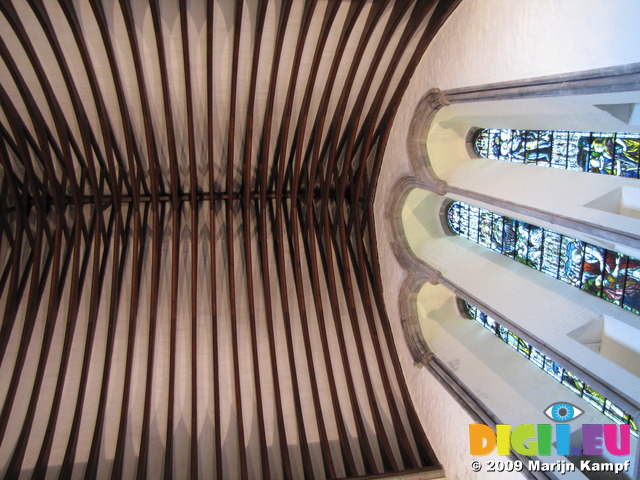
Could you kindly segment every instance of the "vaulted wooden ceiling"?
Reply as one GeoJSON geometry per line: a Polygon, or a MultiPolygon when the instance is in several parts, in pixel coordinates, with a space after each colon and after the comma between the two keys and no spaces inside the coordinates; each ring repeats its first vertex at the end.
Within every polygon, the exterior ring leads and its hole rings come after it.
{"type": "Polygon", "coordinates": [[[0,473],[7,478],[160,478],[334,478],[401,473],[440,474],[404,381],[384,304],[377,257],[373,202],[381,161],[394,161],[384,149],[405,88],[430,41],[460,0],[369,1],[169,0],[9,0],[0,2],[0,315],[0,473]]]}

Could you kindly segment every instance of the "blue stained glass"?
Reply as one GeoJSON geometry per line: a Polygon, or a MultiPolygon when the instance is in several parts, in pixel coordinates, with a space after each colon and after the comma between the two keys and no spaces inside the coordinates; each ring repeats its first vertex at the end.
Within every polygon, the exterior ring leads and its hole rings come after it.
{"type": "Polygon", "coordinates": [[[604,414],[618,424],[629,424],[633,435],[638,437],[639,433],[636,425],[630,415],[587,384],[537,349],[531,346],[527,341],[496,322],[476,307],[464,301],[464,309],[468,315],[529,360],[533,364],[544,371],[575,394],[582,398],[600,412],[604,414]]]}
{"type": "Polygon", "coordinates": [[[461,202],[452,202],[447,211],[447,222],[452,232],[518,261],[557,279],[577,287],[593,295],[598,296],[635,313],[640,315],[640,260],[540,227],[461,202]]]}
{"type": "Polygon", "coordinates": [[[576,286],[580,286],[581,273],[584,259],[584,242],[568,237],[563,237],[561,249],[561,256],[560,279],[566,283],[576,286]]]}
{"type": "Polygon", "coordinates": [[[459,234],[465,238],[469,238],[469,210],[467,205],[463,205],[465,206],[461,206],[459,213],[459,234]]]}
{"type": "Polygon", "coordinates": [[[497,130],[493,136],[491,137],[494,143],[499,144],[499,148],[496,154],[498,159],[502,161],[518,161],[518,154],[519,142],[513,143],[512,138],[517,136],[517,131],[505,131],[497,130]]]}
{"type": "Polygon", "coordinates": [[[517,221],[514,219],[506,217],[503,217],[504,228],[503,229],[503,241],[502,252],[503,254],[512,258],[515,258],[516,247],[517,227],[517,221]]]}
{"type": "Polygon", "coordinates": [[[496,335],[498,335],[499,330],[499,326],[500,325],[495,322],[489,317],[484,314],[483,314],[485,318],[485,326],[490,330],[496,335]]]}
{"type": "Polygon", "coordinates": [[[460,235],[460,231],[461,221],[460,214],[461,204],[452,204],[452,206],[448,209],[447,214],[448,225],[451,230],[456,234],[460,235]]]}
{"type": "Polygon", "coordinates": [[[489,129],[481,129],[476,135],[474,142],[474,146],[479,155],[484,158],[490,158],[495,159],[495,155],[491,152],[489,150],[490,141],[489,137],[490,131],[489,129]]]}
{"type": "Polygon", "coordinates": [[[469,224],[468,237],[469,239],[475,241],[477,244],[479,237],[479,216],[480,210],[477,206],[469,205],[468,210],[468,226],[469,224]]]}
{"type": "Polygon", "coordinates": [[[524,132],[522,133],[524,150],[523,155],[525,163],[531,163],[535,164],[537,161],[539,153],[538,142],[538,131],[531,131],[526,133],[524,132]]]}
{"type": "Polygon", "coordinates": [[[540,368],[541,370],[544,366],[545,358],[546,358],[544,354],[535,348],[531,347],[531,352],[529,357],[530,361],[540,368]]]}
{"type": "Polygon", "coordinates": [[[505,140],[510,147],[510,161],[518,163],[524,163],[525,159],[527,139],[523,136],[521,130],[513,130],[510,135],[506,136],[505,140]]]}
{"type": "Polygon", "coordinates": [[[539,166],[634,178],[640,178],[640,134],[620,132],[613,133],[601,132],[500,129],[481,129],[476,132],[474,139],[474,149],[480,157],[515,163],[524,163],[539,166]]]}
{"type": "Polygon", "coordinates": [[[560,382],[562,381],[564,369],[557,363],[547,357],[545,360],[544,371],[554,378],[560,382]]]}
{"type": "Polygon", "coordinates": [[[509,332],[506,328],[501,325],[497,324],[496,335],[501,338],[501,339],[507,343],[509,343],[509,332]]]}
{"type": "Polygon", "coordinates": [[[578,160],[580,164],[584,165],[584,170],[590,172],[611,175],[615,174],[614,167],[614,156],[615,158],[614,144],[615,138],[613,134],[608,134],[599,132],[595,132],[581,137],[578,143],[579,149],[578,156],[578,160]]]}

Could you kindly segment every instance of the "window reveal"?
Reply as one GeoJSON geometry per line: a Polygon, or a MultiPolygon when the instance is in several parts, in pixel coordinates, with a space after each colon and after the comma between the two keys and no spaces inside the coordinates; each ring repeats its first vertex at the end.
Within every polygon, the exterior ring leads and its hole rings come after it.
{"type": "Polygon", "coordinates": [[[450,230],[456,234],[527,265],[552,277],[577,287],[591,294],[602,298],[636,314],[640,314],[640,260],[620,253],[590,244],[580,240],[472,205],[455,201],[447,207],[447,220],[450,230]]]}
{"type": "Polygon", "coordinates": [[[617,424],[629,424],[633,435],[638,437],[639,433],[637,426],[630,415],[562,366],[531,345],[523,339],[495,321],[479,309],[467,302],[463,302],[465,314],[479,323],[508,345],[550,376],[577,395],[617,424]]]}

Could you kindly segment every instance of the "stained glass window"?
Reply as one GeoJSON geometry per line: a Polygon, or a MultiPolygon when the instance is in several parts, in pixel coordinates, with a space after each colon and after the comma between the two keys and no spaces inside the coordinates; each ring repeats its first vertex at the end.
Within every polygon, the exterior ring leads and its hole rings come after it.
{"type": "Polygon", "coordinates": [[[516,260],[559,280],[577,287],[591,294],[602,298],[636,314],[640,314],[640,260],[570,237],[471,205],[455,201],[447,208],[447,219],[449,227],[454,233],[516,260]]]}
{"type": "Polygon", "coordinates": [[[531,164],[541,166],[634,178],[639,178],[640,133],[622,133],[534,130],[498,129],[480,129],[475,134],[473,143],[475,151],[480,157],[509,162],[531,164]]]}
{"type": "Polygon", "coordinates": [[[534,347],[526,341],[495,321],[476,307],[463,301],[464,309],[468,316],[475,320],[526,358],[532,363],[574,393],[582,398],[596,409],[618,424],[630,424],[632,435],[639,437],[638,428],[630,415],[607,399],[601,394],[545,354],[534,347]]]}

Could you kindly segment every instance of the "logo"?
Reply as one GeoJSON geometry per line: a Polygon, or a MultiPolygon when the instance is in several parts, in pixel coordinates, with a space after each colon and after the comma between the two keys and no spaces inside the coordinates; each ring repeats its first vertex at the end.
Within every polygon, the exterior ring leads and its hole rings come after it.
{"type": "Polygon", "coordinates": [[[551,424],[522,424],[514,427],[508,424],[497,424],[495,430],[484,424],[469,424],[470,454],[476,456],[489,455],[497,449],[497,454],[507,456],[511,454],[511,449],[521,455],[526,456],[549,456],[555,454],[563,456],[574,455],[601,455],[607,452],[614,456],[626,456],[630,454],[631,436],[630,425],[604,424],[582,424],[582,448],[576,447],[571,448],[571,431],[569,422],[579,417],[584,412],[576,406],[565,402],[559,402],[549,406],[544,412],[546,416],[557,423],[555,427],[551,424]]]}
{"type": "Polygon", "coordinates": [[[566,422],[571,421],[575,419],[584,413],[583,411],[574,405],[569,403],[559,402],[549,406],[544,412],[549,418],[557,422],[566,422]]]}

